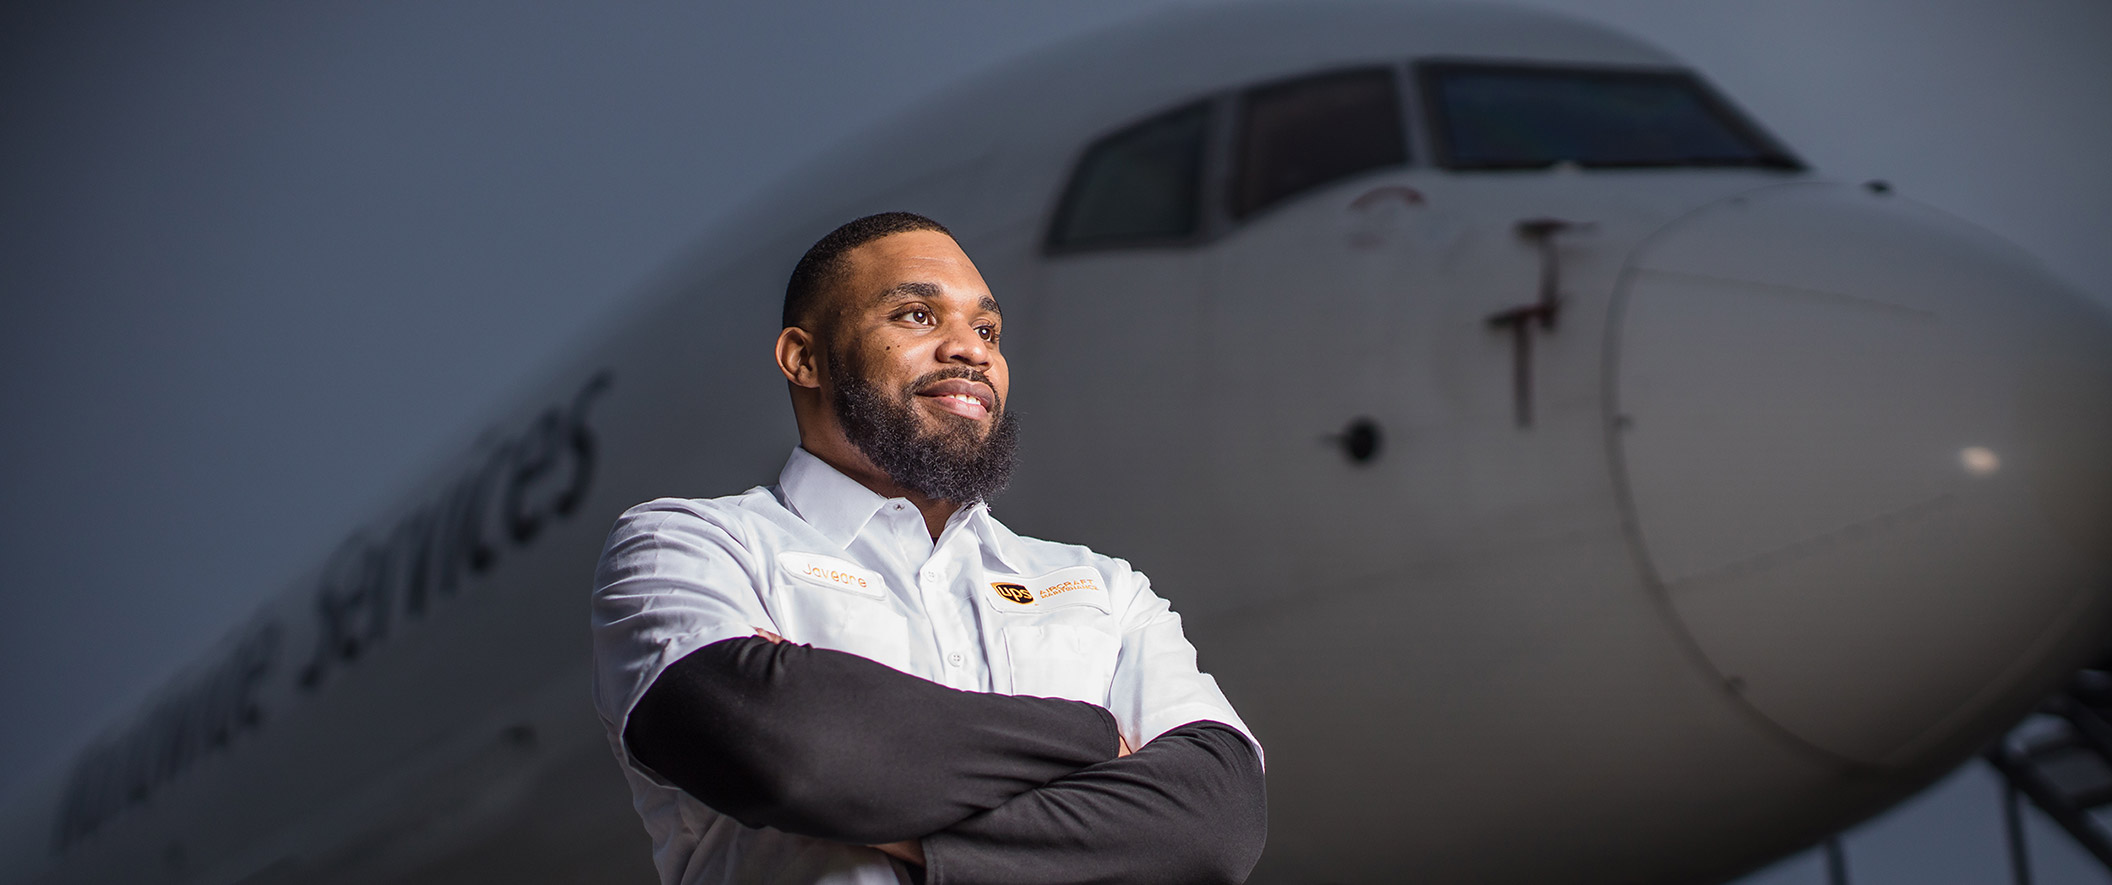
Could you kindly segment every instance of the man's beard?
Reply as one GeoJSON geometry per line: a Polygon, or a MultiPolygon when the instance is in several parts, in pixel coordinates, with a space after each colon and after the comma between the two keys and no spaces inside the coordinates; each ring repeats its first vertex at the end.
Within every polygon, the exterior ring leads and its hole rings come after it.
{"type": "Polygon", "coordinates": [[[978,439],[976,423],[964,417],[941,416],[939,429],[927,430],[915,402],[915,392],[937,381],[958,378],[990,383],[983,373],[964,366],[937,370],[922,376],[897,396],[891,396],[868,381],[857,362],[832,349],[828,356],[830,373],[835,382],[832,404],[849,441],[897,484],[924,497],[968,504],[989,499],[1007,486],[1015,461],[1017,419],[996,400],[989,411],[996,417],[986,437],[978,439]]]}

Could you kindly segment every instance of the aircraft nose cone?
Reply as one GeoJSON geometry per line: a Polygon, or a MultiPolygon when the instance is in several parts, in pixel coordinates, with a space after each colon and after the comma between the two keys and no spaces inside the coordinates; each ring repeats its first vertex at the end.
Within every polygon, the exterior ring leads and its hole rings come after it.
{"type": "Polygon", "coordinates": [[[1769,188],[1716,204],[1667,228],[1635,254],[1618,298],[1611,386],[1616,457],[1636,538],[1675,618],[1730,690],[1791,736],[1848,761],[1909,765],[1979,745],[2035,701],[2050,679],[2102,646],[2112,599],[2112,325],[2106,310],[2053,279],[2026,254],[1958,220],[1903,199],[1839,185],[1805,183],[1769,188]]]}

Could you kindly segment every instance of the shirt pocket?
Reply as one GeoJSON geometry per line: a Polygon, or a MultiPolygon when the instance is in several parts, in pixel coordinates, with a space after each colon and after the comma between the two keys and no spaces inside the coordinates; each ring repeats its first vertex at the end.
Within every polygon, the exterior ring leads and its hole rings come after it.
{"type": "Polygon", "coordinates": [[[912,672],[909,619],[892,608],[888,588],[880,575],[844,560],[815,554],[787,551],[777,555],[780,572],[773,595],[772,615],[786,640],[858,655],[905,672],[912,672]]]}
{"type": "Polygon", "coordinates": [[[1121,645],[1117,636],[1093,627],[1073,624],[1049,623],[1003,627],[1003,634],[1012,682],[1012,694],[1070,699],[1106,707],[1121,645]]]}

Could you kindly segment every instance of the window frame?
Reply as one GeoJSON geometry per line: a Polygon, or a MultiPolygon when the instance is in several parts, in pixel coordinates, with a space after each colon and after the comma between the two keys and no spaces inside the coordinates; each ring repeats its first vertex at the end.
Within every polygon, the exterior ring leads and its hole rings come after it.
{"type": "Polygon", "coordinates": [[[1348,180],[1384,171],[1410,169],[1418,165],[1419,158],[1414,105],[1408,96],[1414,86],[1403,81],[1404,67],[1400,61],[1387,60],[1335,65],[1247,84],[1224,92],[1228,120],[1221,148],[1223,176],[1216,186],[1220,210],[1227,229],[1240,227],[1273,213],[1279,207],[1304,198],[1307,194],[1348,180]],[[1242,213],[1236,212],[1236,191],[1247,156],[1246,130],[1252,97],[1259,92],[1306,81],[1344,75],[1384,71],[1392,87],[1401,155],[1400,162],[1370,167],[1284,195],[1242,213]]]}
{"type": "Polygon", "coordinates": [[[1220,208],[1212,193],[1219,171],[1226,108],[1221,95],[1210,95],[1176,102],[1130,120],[1087,142],[1076,154],[1060,181],[1060,191],[1042,239],[1043,251],[1052,256],[1078,253],[1194,246],[1209,241],[1218,234],[1220,208]],[[1157,121],[1200,108],[1204,116],[1195,185],[1195,224],[1192,232],[1179,235],[1133,237],[1115,241],[1066,242],[1059,238],[1079,196],[1081,176],[1088,161],[1105,145],[1157,121]]]}
{"type": "Polygon", "coordinates": [[[1657,163],[1576,163],[1580,168],[1598,170],[1718,170],[1747,169],[1782,172],[1805,172],[1809,167],[1789,149],[1719,93],[1693,69],[1675,66],[1503,61],[1445,58],[1430,58],[1413,61],[1411,68],[1423,117],[1421,124],[1428,134],[1429,157],[1436,167],[1451,172],[1498,172],[1541,171],[1572,161],[1535,164],[1462,164],[1451,153],[1452,134],[1439,90],[1442,75],[1457,71],[1498,74],[1565,75],[1614,80],[1672,81],[1687,87],[1717,121],[1761,150],[1762,162],[1749,163],[1695,164],[1680,165],[1657,163]]]}
{"type": "Polygon", "coordinates": [[[1189,249],[1206,246],[1332,182],[1283,198],[1236,218],[1232,214],[1232,191],[1236,184],[1248,95],[1254,91],[1306,79],[1354,71],[1386,69],[1393,78],[1405,157],[1399,165],[1372,167],[1335,181],[1393,170],[1432,169],[1448,173],[1541,172],[1561,163],[1532,165],[1460,165],[1449,153],[1450,134],[1437,90],[1441,74],[1454,70],[1496,73],[1562,74],[1617,78],[1668,79],[1685,84],[1717,120],[1762,150],[1763,157],[1773,162],[1699,165],[1627,164],[1578,164],[1583,168],[1601,171],[1688,170],[1802,173],[1810,166],[1690,68],[1677,66],[1537,61],[1493,61],[1483,58],[1426,57],[1399,61],[1374,61],[1335,65],[1270,78],[1171,102],[1105,131],[1079,148],[1061,179],[1041,241],[1043,254],[1053,256],[1133,250],[1189,249]],[[1059,242],[1058,234],[1075,201],[1078,178],[1088,158],[1105,143],[1153,121],[1197,107],[1205,114],[1197,185],[1195,230],[1190,234],[1095,242],[1059,242]]]}

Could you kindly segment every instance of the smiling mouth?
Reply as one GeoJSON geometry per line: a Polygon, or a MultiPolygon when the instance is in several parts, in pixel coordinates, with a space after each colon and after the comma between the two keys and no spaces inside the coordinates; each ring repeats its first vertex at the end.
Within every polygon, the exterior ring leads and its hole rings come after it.
{"type": "Polygon", "coordinates": [[[931,401],[943,410],[966,417],[979,420],[988,415],[988,409],[980,399],[966,394],[947,394],[933,395],[925,394],[920,397],[931,401]]]}
{"type": "Polygon", "coordinates": [[[961,378],[944,379],[928,386],[918,392],[919,398],[927,400],[941,410],[977,421],[987,418],[991,413],[995,397],[986,384],[961,378]]]}

